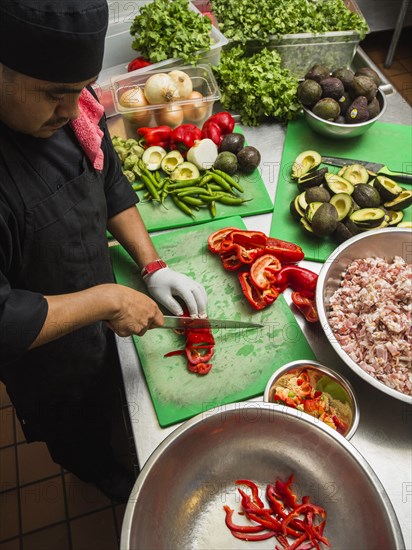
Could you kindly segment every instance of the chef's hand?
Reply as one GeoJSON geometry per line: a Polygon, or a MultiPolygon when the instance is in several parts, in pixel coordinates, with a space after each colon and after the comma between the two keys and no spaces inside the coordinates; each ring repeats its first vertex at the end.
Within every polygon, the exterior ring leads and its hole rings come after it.
{"type": "Polygon", "coordinates": [[[112,302],[116,304],[116,308],[106,320],[109,327],[119,336],[124,337],[134,335],[143,336],[148,329],[162,326],[164,322],[163,315],[156,302],[144,294],[128,287],[121,285],[104,285],[105,289],[105,298],[107,295],[112,302]]]}
{"type": "Polygon", "coordinates": [[[148,290],[153,297],[170,311],[174,315],[179,316],[184,313],[181,306],[175,297],[179,297],[186,304],[190,317],[207,318],[207,295],[204,287],[189,277],[173,270],[166,266],[143,278],[148,290]]]}

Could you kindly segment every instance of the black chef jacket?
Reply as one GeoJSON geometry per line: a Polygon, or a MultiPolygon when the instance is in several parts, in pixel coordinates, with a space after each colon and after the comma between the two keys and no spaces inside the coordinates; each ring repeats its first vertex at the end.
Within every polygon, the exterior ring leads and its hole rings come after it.
{"type": "Polygon", "coordinates": [[[122,172],[103,117],[99,125],[104,132],[102,147],[105,159],[103,171],[97,172],[88,161],[69,126],[65,126],[48,139],[35,138],[17,133],[0,123],[0,379],[4,381],[21,420],[27,440],[47,440],[65,425],[77,431],[79,424],[92,429],[107,398],[107,375],[115,359],[114,338],[103,321],[80,329],[74,327],[70,334],[32,350],[27,350],[40,331],[47,314],[47,303],[43,296],[75,292],[97,285],[114,281],[108,250],[106,234],[107,219],[137,203],[136,195],[122,172]]]}

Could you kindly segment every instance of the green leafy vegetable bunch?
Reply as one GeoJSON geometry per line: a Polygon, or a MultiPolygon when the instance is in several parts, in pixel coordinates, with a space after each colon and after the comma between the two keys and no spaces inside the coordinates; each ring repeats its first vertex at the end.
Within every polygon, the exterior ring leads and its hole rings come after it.
{"type": "Polygon", "coordinates": [[[255,39],[264,40],[270,35],[274,35],[278,37],[288,34],[296,34],[308,32],[315,34],[334,31],[357,31],[362,40],[369,29],[366,22],[359,14],[350,11],[341,0],[241,0],[212,0],[213,12],[219,23],[219,28],[227,38],[243,43],[247,40],[255,39]]]}
{"type": "Polygon", "coordinates": [[[134,37],[132,48],[138,51],[153,63],[172,58],[180,58],[188,63],[195,64],[199,56],[194,53],[200,50],[209,50],[212,42],[210,35],[211,27],[210,19],[190,10],[188,0],[155,0],[143,6],[131,25],[130,34],[134,37]]]}
{"type": "Polygon", "coordinates": [[[225,109],[235,111],[240,114],[241,122],[246,125],[257,126],[265,117],[272,117],[279,121],[286,121],[294,118],[301,108],[297,95],[298,80],[285,69],[281,69],[281,60],[279,54],[274,50],[263,49],[259,52],[249,57],[245,54],[245,50],[239,45],[222,52],[219,65],[213,68],[221,91],[221,102],[225,109]]]}

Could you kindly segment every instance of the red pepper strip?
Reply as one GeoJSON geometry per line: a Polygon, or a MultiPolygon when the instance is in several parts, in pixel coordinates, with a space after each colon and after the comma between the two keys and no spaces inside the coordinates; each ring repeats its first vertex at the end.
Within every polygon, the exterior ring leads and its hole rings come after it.
{"type": "Polygon", "coordinates": [[[265,540],[271,538],[275,536],[275,533],[272,531],[256,535],[239,532],[237,532],[233,530],[231,530],[231,534],[236,538],[247,541],[258,541],[265,540]]]}
{"type": "Polygon", "coordinates": [[[235,125],[235,121],[232,115],[229,112],[223,111],[210,116],[205,123],[212,122],[218,125],[223,136],[227,134],[232,133],[235,125]]]}
{"type": "Polygon", "coordinates": [[[187,339],[187,345],[202,344],[214,344],[215,342],[212,332],[208,329],[189,329],[185,331],[187,339]]]}
{"type": "Polygon", "coordinates": [[[233,531],[234,530],[238,532],[249,533],[257,533],[263,531],[264,527],[260,525],[240,525],[234,524],[232,519],[233,517],[234,510],[229,507],[225,505],[224,509],[226,513],[226,517],[225,521],[228,528],[233,531]]]}
{"type": "Polygon", "coordinates": [[[228,233],[222,244],[222,251],[226,250],[225,249],[225,245],[229,247],[231,243],[239,245],[247,249],[254,249],[259,248],[264,249],[268,240],[267,236],[263,232],[255,231],[251,231],[235,229],[228,233]]]}
{"type": "Polygon", "coordinates": [[[241,287],[243,293],[250,304],[254,309],[259,310],[263,309],[275,301],[278,296],[278,292],[275,288],[271,287],[265,290],[258,289],[253,283],[248,272],[239,272],[238,277],[241,287]]]}
{"type": "Polygon", "coordinates": [[[305,533],[302,535],[293,543],[292,544],[285,547],[284,550],[298,550],[300,546],[307,538],[307,534],[305,533]]]}
{"type": "Polygon", "coordinates": [[[203,124],[201,136],[201,139],[210,139],[219,147],[223,139],[223,136],[220,128],[217,123],[207,121],[203,124]]]}
{"type": "Polygon", "coordinates": [[[185,350],[175,350],[177,351],[172,351],[165,354],[164,357],[168,357],[180,355],[185,355],[185,350]]]}
{"type": "Polygon", "coordinates": [[[293,519],[298,518],[301,514],[305,514],[306,512],[311,511],[316,515],[319,515],[322,519],[326,519],[326,514],[325,510],[321,507],[310,503],[304,504],[299,505],[283,520],[282,524],[283,534],[286,535],[287,533],[287,526],[293,519]]]}
{"type": "Polygon", "coordinates": [[[222,229],[218,230],[210,235],[209,234],[208,241],[208,249],[214,254],[219,254],[221,251],[221,246],[222,242],[230,232],[238,230],[234,227],[227,227],[222,229]]]}
{"type": "Polygon", "coordinates": [[[223,253],[221,253],[221,259],[224,269],[230,271],[235,271],[239,269],[243,264],[243,263],[238,257],[237,253],[233,250],[234,251],[230,251],[223,253]]]}
{"type": "Polygon", "coordinates": [[[296,244],[274,238],[270,237],[269,236],[265,252],[273,254],[278,258],[281,263],[296,263],[304,258],[304,254],[300,246],[296,245],[296,244]]]}
{"type": "Polygon", "coordinates": [[[292,292],[291,298],[293,303],[305,317],[307,321],[313,323],[319,321],[319,317],[318,314],[315,301],[310,299],[303,296],[298,292],[292,292]]]}
{"type": "Polygon", "coordinates": [[[227,242],[225,239],[222,243],[221,251],[221,255],[223,254],[227,255],[229,253],[237,257],[241,264],[250,264],[254,262],[263,252],[263,250],[258,248],[252,249],[247,249],[240,245],[227,242]]]}
{"type": "Polygon", "coordinates": [[[172,132],[172,128],[163,124],[162,126],[152,127],[142,127],[137,130],[138,135],[142,136],[147,146],[159,146],[162,142],[162,144],[169,143],[172,132]]]}
{"type": "Polygon", "coordinates": [[[266,254],[261,256],[254,261],[250,269],[250,275],[255,286],[263,290],[271,286],[271,284],[275,282],[277,273],[282,269],[281,265],[278,259],[273,254],[266,254]]]}
{"type": "Polygon", "coordinates": [[[214,346],[204,346],[208,351],[203,354],[201,354],[197,351],[199,347],[193,348],[186,347],[185,350],[189,363],[196,364],[205,363],[210,360],[213,356],[214,352],[214,346]]]}
{"type": "Polygon", "coordinates": [[[260,498],[259,495],[259,489],[257,485],[253,482],[249,480],[245,479],[235,480],[235,484],[239,485],[245,485],[249,487],[251,489],[252,493],[253,500],[260,508],[264,508],[264,504],[260,498]]]}
{"type": "MultiPolygon", "coordinates": [[[[284,504],[278,498],[276,494],[275,485],[271,484],[267,484],[266,495],[269,501],[269,503],[274,513],[282,518],[287,518],[288,514],[285,510],[284,504]]],[[[301,520],[296,520],[291,523],[291,527],[297,530],[304,531],[301,520]]]]}
{"type": "Polygon", "coordinates": [[[194,142],[202,139],[202,132],[196,125],[192,124],[182,124],[174,129],[171,133],[170,140],[170,148],[173,150],[178,150],[182,153],[186,153],[196,143],[194,142]]]}
{"type": "Polygon", "coordinates": [[[287,507],[294,509],[297,507],[297,499],[295,494],[291,491],[290,487],[293,482],[294,476],[293,473],[285,483],[279,480],[275,480],[275,491],[278,496],[282,499],[287,507]]]}
{"type": "Polygon", "coordinates": [[[286,266],[281,269],[276,278],[276,285],[283,285],[287,284],[293,291],[315,291],[318,278],[317,274],[305,268],[297,266],[286,266]]]}
{"type": "Polygon", "coordinates": [[[148,66],[152,64],[150,61],[146,60],[141,56],[132,60],[128,65],[127,71],[130,72],[148,66]]]}

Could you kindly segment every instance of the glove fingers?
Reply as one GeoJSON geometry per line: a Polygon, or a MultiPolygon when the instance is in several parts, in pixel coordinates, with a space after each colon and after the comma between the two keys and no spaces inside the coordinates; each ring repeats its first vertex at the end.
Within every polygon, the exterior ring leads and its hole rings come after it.
{"type": "Polygon", "coordinates": [[[170,311],[173,315],[180,316],[184,313],[183,312],[181,305],[176,301],[172,295],[170,295],[166,297],[165,296],[159,297],[157,297],[158,301],[161,302],[164,307],[166,307],[168,311],[170,311]]]}
{"type": "Polygon", "coordinates": [[[200,318],[207,318],[207,295],[205,290],[203,286],[199,285],[192,289],[193,295],[197,305],[197,313],[200,318]]]}

